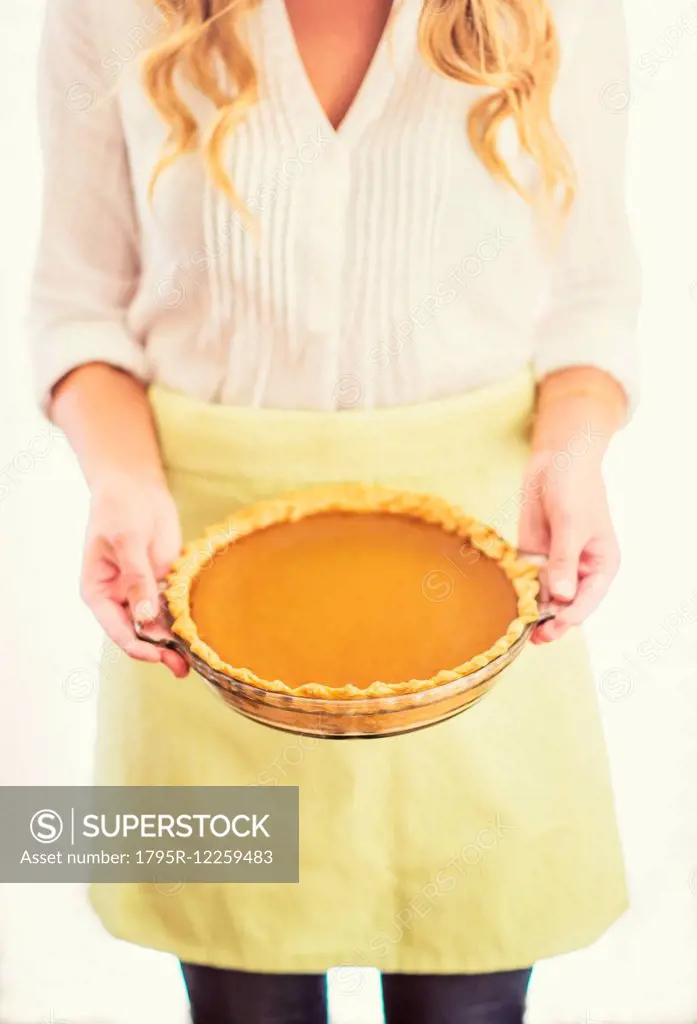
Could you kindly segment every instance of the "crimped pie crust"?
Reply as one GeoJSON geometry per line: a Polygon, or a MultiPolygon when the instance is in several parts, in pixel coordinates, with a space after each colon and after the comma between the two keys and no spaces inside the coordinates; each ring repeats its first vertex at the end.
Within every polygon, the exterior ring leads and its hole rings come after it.
{"type": "Polygon", "coordinates": [[[515,549],[489,527],[470,517],[441,499],[432,496],[358,484],[335,484],[285,493],[278,498],[262,501],[236,511],[222,523],[207,529],[205,536],[187,545],[169,575],[164,593],[172,619],[172,631],[184,640],[191,651],[212,668],[231,678],[264,690],[298,696],[325,699],[342,699],[379,697],[424,691],[461,678],[483,667],[506,652],[538,616],[537,598],[539,587],[536,567],[519,558],[515,549]],[[387,684],[377,680],[364,689],[350,684],[336,689],[315,681],[292,688],[281,681],[261,679],[249,668],[229,665],[202,641],[190,613],[190,596],[194,580],[208,565],[216,554],[238,538],[275,524],[296,521],[306,516],[323,512],[383,512],[417,518],[460,536],[487,557],[497,562],[510,581],[517,596],[518,615],[492,647],[459,666],[442,670],[430,679],[411,679],[398,684],[387,684]]]}

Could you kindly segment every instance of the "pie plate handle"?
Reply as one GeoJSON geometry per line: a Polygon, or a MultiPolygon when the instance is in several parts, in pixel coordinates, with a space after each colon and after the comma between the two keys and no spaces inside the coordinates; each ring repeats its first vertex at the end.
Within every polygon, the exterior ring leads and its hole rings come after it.
{"type": "Polygon", "coordinates": [[[172,650],[182,653],[182,649],[180,643],[172,635],[165,626],[156,621],[146,624],[134,621],[134,631],[139,640],[155,646],[172,650]]]}
{"type": "Polygon", "coordinates": [[[164,617],[165,609],[163,602],[161,602],[160,612],[157,618],[147,623],[135,619],[133,625],[136,636],[142,641],[155,646],[172,650],[185,656],[185,647],[182,641],[172,633],[164,617]]]}
{"type": "Polygon", "coordinates": [[[538,604],[539,608],[539,614],[534,626],[539,626],[556,618],[557,610],[555,605],[549,594],[546,578],[546,570],[548,563],[548,559],[546,555],[538,553],[525,551],[519,549],[517,553],[520,558],[540,569],[539,578],[540,587],[538,604]]]}

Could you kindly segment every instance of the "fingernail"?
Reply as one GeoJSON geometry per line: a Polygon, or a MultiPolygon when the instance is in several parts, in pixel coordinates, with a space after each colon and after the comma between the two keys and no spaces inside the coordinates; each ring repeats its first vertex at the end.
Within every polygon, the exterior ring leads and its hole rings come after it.
{"type": "Polygon", "coordinates": [[[555,582],[553,589],[555,595],[564,600],[570,600],[574,597],[576,588],[572,582],[566,578],[555,582]]]}
{"type": "Polygon", "coordinates": [[[152,601],[148,600],[143,600],[137,605],[134,613],[136,620],[143,622],[151,622],[156,616],[156,612],[152,601]]]}

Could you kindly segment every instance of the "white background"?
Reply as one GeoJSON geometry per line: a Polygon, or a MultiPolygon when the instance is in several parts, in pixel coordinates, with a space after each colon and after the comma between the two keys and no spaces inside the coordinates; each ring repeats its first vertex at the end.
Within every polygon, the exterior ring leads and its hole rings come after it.
{"type": "MultiPolygon", "coordinates": [[[[697,4],[668,0],[631,0],[628,16],[634,72],[629,204],[644,267],[645,295],[641,324],[645,380],[643,406],[614,449],[608,475],[625,558],[621,577],[590,629],[634,901],[631,910],[593,949],[540,965],[532,984],[529,1024],[686,1024],[697,1021],[697,599],[697,545],[694,443],[697,361],[697,231],[697,127],[693,113],[697,89],[697,4]],[[647,641],[665,648],[652,664],[645,656],[647,641]],[[663,58],[657,71],[650,73],[648,54],[663,58]]],[[[0,189],[3,371],[0,375],[0,469],[9,494],[0,488],[1,646],[0,783],[7,784],[83,783],[89,780],[95,709],[97,630],[79,600],[77,581],[87,495],[64,439],[33,446],[49,452],[33,464],[20,455],[46,428],[32,407],[25,347],[20,322],[35,241],[40,171],[34,117],[34,71],[43,0],[2,0],[0,19],[0,80],[1,88],[0,189]]],[[[0,1023],[184,1024],[188,1015],[176,964],[171,958],[118,943],[103,932],[77,887],[0,887],[0,1023]]],[[[376,1024],[381,1020],[376,975],[343,972],[333,980],[332,1001],[335,1024],[376,1024]]]]}

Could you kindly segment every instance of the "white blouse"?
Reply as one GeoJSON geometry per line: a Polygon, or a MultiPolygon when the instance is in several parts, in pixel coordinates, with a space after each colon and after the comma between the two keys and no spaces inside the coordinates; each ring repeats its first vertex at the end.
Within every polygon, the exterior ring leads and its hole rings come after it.
{"type": "MultiPolygon", "coordinates": [[[[263,0],[244,25],[261,74],[262,98],[229,141],[228,166],[237,190],[258,223],[256,233],[208,182],[199,155],[188,155],[162,174],[151,206],[146,189],[167,132],[140,85],[140,57],[154,41],[159,17],[147,0],[49,0],[40,67],[41,130],[45,157],[43,224],[28,320],[39,400],[45,405],[51,388],[69,370],[92,360],[103,361],[206,401],[272,407],[333,409],[420,402],[484,385],[531,363],[538,377],[563,366],[590,364],[608,371],[636,396],[635,324],[640,282],[623,200],[628,68],[620,0],[552,0],[564,55],[555,97],[555,120],[576,161],[580,186],[561,249],[550,259],[535,230],[535,216],[511,188],[493,179],[470,149],[465,132],[467,110],[480,91],[433,73],[418,52],[416,30],[422,0],[399,0],[362,87],[344,122],[335,131],[320,107],[299,55],[283,0],[263,0]]],[[[518,178],[532,184],[537,170],[519,154],[514,126],[502,130],[502,149],[518,178]]],[[[212,107],[187,86],[183,90],[204,129],[212,107]]]]}

